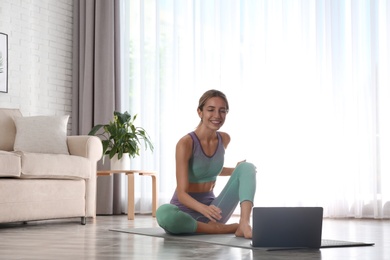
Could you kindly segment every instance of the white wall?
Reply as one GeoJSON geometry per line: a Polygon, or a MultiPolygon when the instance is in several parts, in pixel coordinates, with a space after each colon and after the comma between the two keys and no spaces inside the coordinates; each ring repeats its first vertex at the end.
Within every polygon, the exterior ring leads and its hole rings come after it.
{"type": "Polygon", "coordinates": [[[13,108],[19,108],[24,116],[35,115],[58,115],[71,114],[72,82],[72,52],[73,0],[0,0],[0,32],[8,34],[8,93],[0,93],[0,107],[13,108]]]}

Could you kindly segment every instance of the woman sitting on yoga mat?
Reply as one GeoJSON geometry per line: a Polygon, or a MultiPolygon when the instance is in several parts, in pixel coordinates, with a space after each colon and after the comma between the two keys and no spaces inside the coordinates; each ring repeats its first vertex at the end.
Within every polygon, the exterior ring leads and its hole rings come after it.
{"type": "Polygon", "coordinates": [[[256,168],[253,164],[243,161],[238,163],[235,168],[223,167],[225,150],[230,142],[230,137],[227,133],[218,131],[224,123],[229,107],[226,96],[218,90],[209,90],[203,94],[199,101],[197,111],[201,121],[195,131],[191,132],[180,139],[176,146],[176,176],[177,186],[170,203],[161,205],[156,212],[156,217],[159,225],[167,232],[173,234],[205,233],[214,234],[235,233],[236,236],[252,239],[252,229],[250,225],[250,219],[256,187],[256,168]],[[218,175],[225,176],[230,176],[226,185],[220,194],[216,197],[213,190],[218,175]],[[241,211],[239,223],[226,224],[240,201],[241,211]]]}

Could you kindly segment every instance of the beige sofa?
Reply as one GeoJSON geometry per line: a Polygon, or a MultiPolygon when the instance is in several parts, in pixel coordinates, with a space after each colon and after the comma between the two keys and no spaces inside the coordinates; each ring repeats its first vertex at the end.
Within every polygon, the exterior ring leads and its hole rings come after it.
{"type": "MultiPolygon", "coordinates": [[[[64,139],[65,151],[51,153],[45,150],[49,145],[56,147],[54,140],[59,137],[54,134],[45,131],[53,126],[56,122],[50,118],[50,122],[40,129],[27,124],[46,119],[42,117],[23,117],[18,109],[0,109],[0,223],[13,222],[26,222],[26,221],[81,217],[81,224],[86,224],[86,217],[96,217],[96,169],[97,161],[102,157],[102,145],[100,139],[94,136],[66,136],[66,129],[64,139]],[[35,138],[30,137],[35,133],[42,140],[34,144],[35,138]],[[32,149],[24,150],[25,144],[31,145],[32,149]],[[24,140],[19,137],[22,133],[26,135],[24,140]],[[17,150],[16,147],[16,142],[19,142],[17,150]],[[33,150],[38,148],[38,152],[33,150]]],[[[66,128],[67,122],[61,119],[66,128]]]]}

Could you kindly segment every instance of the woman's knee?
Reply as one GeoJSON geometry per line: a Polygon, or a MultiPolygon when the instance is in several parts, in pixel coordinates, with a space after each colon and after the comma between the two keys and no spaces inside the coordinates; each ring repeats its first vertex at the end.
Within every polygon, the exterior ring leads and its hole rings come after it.
{"type": "Polygon", "coordinates": [[[243,162],[237,165],[235,170],[241,172],[241,173],[256,174],[257,170],[256,171],[256,167],[253,163],[247,162],[243,162]]]}
{"type": "Polygon", "coordinates": [[[190,215],[186,213],[181,211],[177,206],[170,204],[165,204],[160,206],[157,210],[156,214],[156,218],[159,225],[165,230],[170,233],[175,234],[194,233],[197,227],[197,223],[195,219],[193,219],[190,215]]]}
{"type": "Polygon", "coordinates": [[[177,206],[170,204],[164,204],[159,207],[156,212],[156,219],[159,225],[164,228],[166,226],[170,226],[171,224],[172,216],[174,216],[176,211],[178,210],[177,206]]]}

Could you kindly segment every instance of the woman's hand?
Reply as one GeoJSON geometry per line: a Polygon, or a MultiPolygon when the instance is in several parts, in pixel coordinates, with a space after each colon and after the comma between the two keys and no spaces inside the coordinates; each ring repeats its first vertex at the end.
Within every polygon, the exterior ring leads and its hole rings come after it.
{"type": "Polygon", "coordinates": [[[215,222],[221,219],[222,217],[221,213],[223,212],[220,209],[214,205],[208,205],[210,206],[204,205],[203,209],[201,213],[210,220],[210,221],[215,222]]]}
{"type": "Polygon", "coordinates": [[[240,163],[245,162],[246,162],[246,158],[245,160],[239,161],[236,166],[237,167],[240,163]]]}

